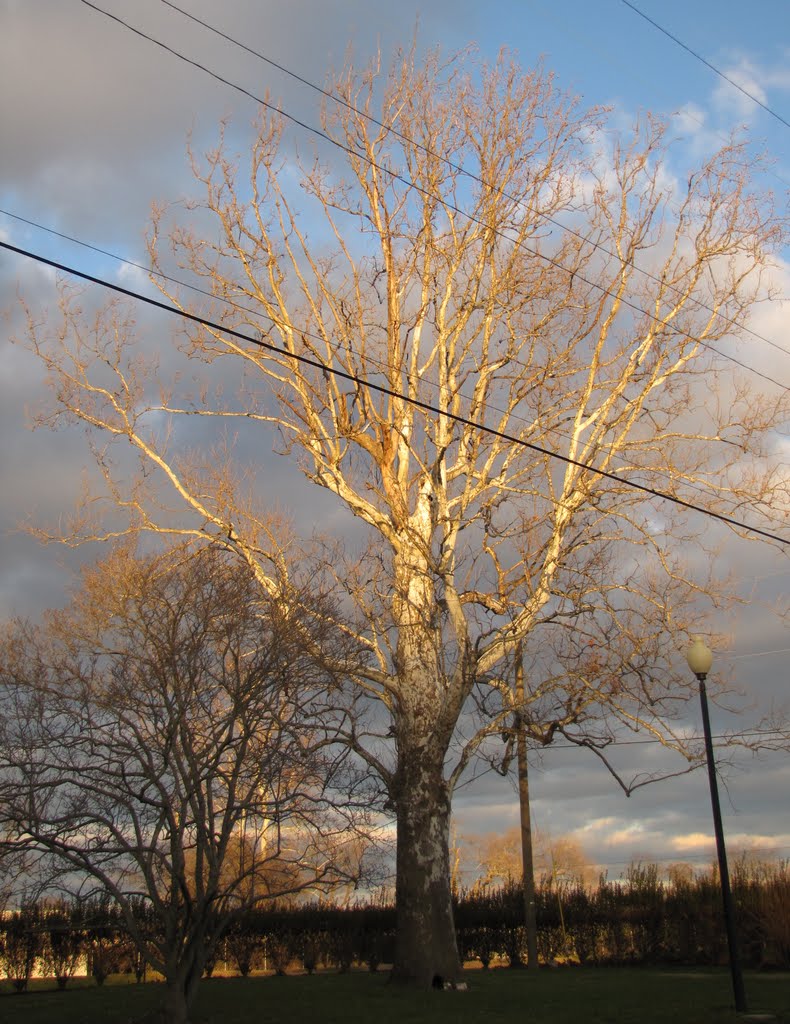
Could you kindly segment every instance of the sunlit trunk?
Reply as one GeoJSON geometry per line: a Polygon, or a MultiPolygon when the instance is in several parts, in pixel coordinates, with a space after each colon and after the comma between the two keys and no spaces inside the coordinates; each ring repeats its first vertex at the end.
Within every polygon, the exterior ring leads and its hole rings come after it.
{"type": "Polygon", "coordinates": [[[396,656],[400,693],[395,722],[398,763],[391,794],[397,816],[396,891],[397,935],[393,979],[425,988],[455,981],[460,970],[452,908],[449,851],[451,796],[444,774],[446,754],[456,721],[457,681],[453,684],[444,676],[444,639],[436,615],[434,584],[423,553],[430,548],[431,520],[430,503],[423,499],[411,521],[412,544],[404,544],[396,564],[394,609],[399,631],[396,656]],[[421,534],[421,545],[412,541],[421,534]]]}
{"type": "Polygon", "coordinates": [[[438,750],[416,749],[406,736],[399,747],[398,792],[396,801],[397,819],[397,867],[396,896],[397,933],[393,979],[426,988],[457,980],[460,970],[452,907],[449,861],[450,796],[443,775],[443,752],[438,750]]]}

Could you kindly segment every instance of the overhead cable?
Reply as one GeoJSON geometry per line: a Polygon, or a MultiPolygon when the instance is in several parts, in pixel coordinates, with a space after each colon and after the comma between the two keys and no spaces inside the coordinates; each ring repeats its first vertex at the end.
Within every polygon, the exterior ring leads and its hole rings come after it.
{"type": "Polygon", "coordinates": [[[630,0],[621,0],[622,3],[634,12],[729,84],[769,114],[786,127],[790,128],[790,122],[742,86],[731,77],[722,71],[668,30],[646,14],[630,0]]]}
{"type": "MultiPolygon", "coordinates": [[[[600,468],[497,429],[477,423],[468,418],[407,395],[385,385],[375,383],[306,355],[290,352],[285,348],[241,332],[86,272],[0,240],[0,247],[65,273],[100,286],[171,314],[263,349],[384,395],[401,400],[408,404],[558,461],[592,473],[597,476],[701,514],[730,526],[783,545],[790,545],[790,539],[748,523],[703,507],[668,493],[600,468]]],[[[269,316],[265,316],[276,327],[284,326],[269,316]]]]}
{"type": "MultiPolygon", "coordinates": [[[[182,288],[193,291],[214,301],[219,301],[238,311],[258,316],[263,315],[260,310],[253,309],[233,300],[227,296],[218,296],[207,289],[172,276],[160,270],[153,269],[133,260],[124,257],[79,238],[48,227],[21,215],[0,207],[0,214],[101,255],[106,256],[120,263],[182,288]]],[[[544,427],[545,432],[567,440],[573,440],[571,435],[555,426],[548,425],[544,427]]],[[[686,481],[686,486],[706,497],[710,497],[710,491],[696,482],[686,481]]],[[[615,458],[622,462],[622,456],[613,451],[614,445],[602,442],[598,446],[600,450],[609,452],[615,458]]],[[[368,355],[367,361],[378,366],[384,373],[387,365],[384,361],[368,355]]],[[[351,345],[338,343],[350,356],[355,355],[351,345]]],[[[487,406],[492,412],[505,413],[502,408],[492,403],[487,406]]],[[[409,369],[405,376],[410,382],[419,378],[409,369]]],[[[527,365],[520,360],[512,359],[512,364],[527,369],[527,365]]],[[[654,474],[672,476],[667,470],[653,469],[654,474]]],[[[305,336],[318,341],[323,340],[307,332],[303,332],[305,336]]],[[[429,386],[439,391],[439,383],[427,382],[429,386]]],[[[514,413],[512,418],[520,422],[524,419],[514,413]]],[[[470,398],[459,390],[458,395],[463,398],[470,398]]],[[[725,440],[720,438],[712,440],[725,440]]]]}
{"type": "MultiPolygon", "coordinates": [[[[379,163],[360,151],[335,139],[327,133],[285,111],[240,85],[213,71],[198,61],[189,57],[165,43],[88,0],[80,0],[84,5],[116,22],[133,33],[252,100],[269,111],[288,120],[293,124],[347,154],[366,163],[374,169],[403,184],[426,198],[437,199],[435,193],[413,181],[409,177],[379,163]]],[[[496,235],[594,289],[609,298],[617,298],[621,304],[651,321],[677,334],[683,334],[654,313],[647,311],[625,297],[618,297],[614,291],[586,277],[582,273],[570,271],[560,262],[521,241],[515,240],[499,229],[491,228],[484,221],[448,200],[442,200],[444,207],[472,223],[491,231],[496,235]]],[[[790,391],[790,386],[778,380],[735,357],[724,352],[700,338],[696,338],[695,343],[719,356],[785,391],[790,391]]]]}
{"type": "MultiPolygon", "coordinates": [[[[320,86],[181,7],[169,0],[159,0],[162,4],[289,77],[335,103],[344,107],[389,134],[431,157],[439,160],[452,170],[459,173],[487,189],[522,206],[522,202],[503,189],[423,143],[415,140],[332,92],[320,86]]],[[[660,277],[636,265],[632,260],[626,260],[616,253],[551,216],[534,211],[540,219],[555,226],[600,252],[656,283],[662,283],[660,277]]],[[[775,341],[747,328],[743,328],[744,332],[785,354],[790,356],[790,351],[775,341]]],[[[693,299],[698,308],[712,314],[723,323],[736,326],[733,320],[699,300],[693,299]]],[[[680,289],[671,287],[676,294],[680,294],[680,289]]]]}

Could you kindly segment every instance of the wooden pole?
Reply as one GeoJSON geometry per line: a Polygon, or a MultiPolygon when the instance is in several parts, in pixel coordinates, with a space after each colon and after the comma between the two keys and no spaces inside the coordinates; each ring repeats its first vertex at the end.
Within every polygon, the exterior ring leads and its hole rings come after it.
{"type": "MultiPolygon", "coordinates": [[[[530,806],[527,748],[527,734],[522,716],[519,711],[516,715],[517,749],[517,761],[521,834],[523,891],[527,940],[527,965],[530,970],[538,970],[536,903],[530,806]]],[[[516,669],[516,695],[518,707],[523,708],[525,704],[524,679],[523,665],[520,648],[516,669]]]]}

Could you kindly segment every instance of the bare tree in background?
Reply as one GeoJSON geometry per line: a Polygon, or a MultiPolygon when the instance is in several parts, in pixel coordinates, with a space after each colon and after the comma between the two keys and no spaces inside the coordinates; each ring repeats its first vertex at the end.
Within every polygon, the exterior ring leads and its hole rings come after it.
{"type": "MultiPolygon", "coordinates": [[[[397,978],[426,985],[459,972],[451,908],[448,839],[452,790],[482,741],[471,708],[506,714],[501,698],[518,644],[536,656],[549,648],[549,636],[584,628],[617,636],[618,687],[588,679],[577,695],[606,707],[616,727],[641,728],[672,742],[668,722],[694,688],[672,663],[690,616],[726,606],[732,595],[700,565],[717,537],[708,522],[626,486],[631,479],[767,527],[788,509],[787,479],[774,455],[772,430],[787,418],[787,394],[757,396],[716,350],[744,338],[751,311],[766,294],[772,255],[783,242],[784,226],[752,181],[753,155],[739,140],[726,145],[681,181],[673,179],[665,125],[650,116],[620,136],[602,111],[582,112],[541,69],[524,72],[505,56],[489,68],[469,56],[405,55],[389,70],[348,68],[330,82],[323,129],[340,147],[304,166],[291,160],[282,119],[264,110],[245,158],[218,149],[192,161],[201,192],[189,221],[159,209],[150,242],[154,271],[171,270],[170,256],[216,299],[199,312],[272,347],[263,348],[212,328],[186,324],[188,370],[171,390],[151,394],[156,368],[135,345],[135,325],[117,304],[90,322],[78,296],[64,292],[62,324],[51,333],[31,319],[32,342],[52,375],[56,407],[42,422],[79,421],[94,430],[112,503],[130,513],[130,529],[178,531],[237,552],[269,595],[282,584],[270,571],[277,538],[261,542],[262,505],[243,496],[215,457],[191,454],[179,445],[199,421],[259,428],[263,449],[274,431],[309,480],[332,493],[362,524],[354,557],[325,559],[347,597],[342,628],[355,631],[368,661],[350,674],[370,712],[356,719],[345,738],[381,779],[397,819],[397,978]],[[115,443],[138,454],[141,472],[134,483],[114,466],[115,443]],[[239,392],[230,400],[210,382],[234,374],[239,392]],[[198,372],[204,387],[191,394],[182,382],[198,372]]],[[[70,539],[103,535],[88,516],[74,526],[70,539]]],[[[544,696],[564,673],[542,666],[544,696]]],[[[193,298],[172,288],[171,300],[194,312],[193,298]]]]}
{"type": "MultiPolygon", "coordinates": [[[[521,876],[522,862],[520,827],[514,826],[504,831],[462,837],[468,873],[476,875],[474,885],[497,885],[507,882],[517,882],[521,876]]],[[[535,828],[534,844],[535,850],[534,858],[536,873],[540,879],[554,878],[571,884],[578,883],[590,888],[597,883],[600,873],[579,841],[571,836],[553,837],[535,828]]]]}
{"type": "Polygon", "coordinates": [[[218,550],[178,548],[158,557],[138,560],[122,550],[86,574],[83,587],[65,611],[52,614],[43,628],[11,624],[0,647],[0,717],[3,723],[0,795],[2,825],[15,848],[53,859],[63,867],[61,885],[103,890],[118,904],[135,946],[166,982],[165,1020],[185,1022],[205,964],[236,914],[263,901],[311,889],[324,892],[348,876],[338,865],[345,841],[353,844],[362,817],[342,756],[330,755],[326,741],[338,716],[326,698],[333,679],[298,643],[309,604],[317,615],[310,630],[320,640],[316,594],[289,609],[262,596],[254,576],[218,550]]]}

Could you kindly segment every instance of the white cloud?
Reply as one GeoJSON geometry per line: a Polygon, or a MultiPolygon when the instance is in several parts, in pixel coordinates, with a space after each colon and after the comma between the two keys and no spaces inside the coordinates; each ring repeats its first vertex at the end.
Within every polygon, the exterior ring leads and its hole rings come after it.
{"type": "MultiPolygon", "coordinates": [[[[151,282],[148,273],[140,266],[136,266],[129,263],[122,263],[119,267],[116,275],[118,282],[129,289],[144,293],[151,290],[151,282]]],[[[161,295],[157,295],[157,297],[161,300],[161,295]]]]}
{"type": "Polygon", "coordinates": [[[693,852],[706,851],[712,848],[714,843],[714,837],[710,834],[694,832],[685,835],[675,836],[670,839],[670,847],[674,850],[680,852],[693,852]]]}
{"type": "Polygon", "coordinates": [[[736,66],[724,69],[728,81],[720,79],[713,93],[713,100],[720,111],[744,118],[750,117],[755,111],[756,102],[767,104],[767,94],[758,81],[756,69],[744,58],[736,66]]]}
{"type": "Polygon", "coordinates": [[[705,128],[707,120],[707,113],[701,106],[689,100],[686,104],[673,114],[675,125],[678,131],[691,135],[695,135],[705,128]]]}

